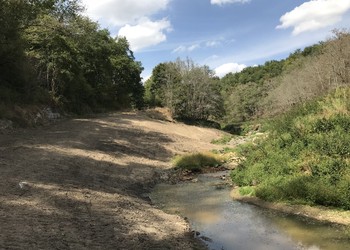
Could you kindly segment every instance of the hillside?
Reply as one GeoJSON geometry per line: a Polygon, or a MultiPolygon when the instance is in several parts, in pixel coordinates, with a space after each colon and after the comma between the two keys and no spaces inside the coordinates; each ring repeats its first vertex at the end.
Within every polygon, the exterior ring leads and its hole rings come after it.
{"type": "Polygon", "coordinates": [[[299,106],[269,122],[267,130],[267,138],[255,144],[247,145],[241,149],[242,156],[247,159],[231,173],[234,182],[242,186],[252,186],[253,192],[259,197],[269,201],[287,201],[299,204],[319,205],[336,207],[349,210],[350,206],[349,198],[350,194],[350,166],[349,162],[350,150],[350,139],[349,135],[350,123],[350,87],[345,88],[339,88],[326,96],[299,106]]]}

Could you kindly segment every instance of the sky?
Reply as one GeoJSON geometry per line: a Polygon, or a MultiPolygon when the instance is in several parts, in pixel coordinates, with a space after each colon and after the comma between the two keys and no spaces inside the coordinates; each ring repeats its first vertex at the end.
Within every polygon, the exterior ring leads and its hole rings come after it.
{"type": "Polygon", "coordinates": [[[124,36],[128,39],[136,60],[141,62],[144,68],[142,75],[143,80],[147,80],[150,76],[154,67],[163,62],[173,61],[179,58],[184,59],[189,58],[199,65],[208,65],[220,78],[230,72],[238,72],[246,67],[262,64],[270,60],[279,60],[285,58],[294,51],[330,38],[334,29],[349,29],[350,19],[350,0],[208,0],[82,0],[86,14],[93,20],[98,22],[101,28],[107,28],[113,37],[124,36]]]}

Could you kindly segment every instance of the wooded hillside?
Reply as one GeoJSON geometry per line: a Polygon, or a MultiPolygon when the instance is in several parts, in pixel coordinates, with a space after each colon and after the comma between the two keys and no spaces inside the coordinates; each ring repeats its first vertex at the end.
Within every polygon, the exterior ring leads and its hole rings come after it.
{"type": "Polygon", "coordinates": [[[344,30],[336,30],[328,41],[322,42],[291,53],[288,58],[278,61],[269,61],[262,65],[248,67],[237,73],[230,73],[219,80],[207,66],[196,65],[191,59],[160,63],[154,68],[152,76],[145,84],[145,101],[148,106],[164,106],[169,108],[175,117],[189,119],[209,119],[219,121],[223,126],[231,124],[239,124],[259,118],[271,117],[283,113],[298,104],[325,94],[335,88],[349,84],[350,34],[344,30]]]}
{"type": "Polygon", "coordinates": [[[17,1],[1,1],[0,16],[1,21],[0,32],[1,43],[0,48],[0,99],[2,104],[16,104],[43,103],[58,108],[77,113],[132,107],[142,108],[143,87],[140,75],[143,69],[140,62],[136,61],[125,38],[113,38],[107,29],[100,29],[99,25],[81,14],[82,8],[78,0],[19,0],[17,1]]]}

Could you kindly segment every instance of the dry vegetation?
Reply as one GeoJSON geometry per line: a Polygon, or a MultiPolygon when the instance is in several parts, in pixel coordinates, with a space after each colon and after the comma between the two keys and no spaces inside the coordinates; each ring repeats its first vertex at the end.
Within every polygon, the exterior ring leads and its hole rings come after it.
{"type": "Polygon", "coordinates": [[[324,46],[317,55],[298,59],[294,66],[289,70],[280,78],[275,80],[278,87],[270,92],[265,102],[269,104],[265,109],[265,113],[269,113],[274,115],[285,111],[297,104],[323,95],[335,88],[350,84],[350,34],[345,31],[338,31],[334,31],[334,37],[324,43],[324,46]]]}

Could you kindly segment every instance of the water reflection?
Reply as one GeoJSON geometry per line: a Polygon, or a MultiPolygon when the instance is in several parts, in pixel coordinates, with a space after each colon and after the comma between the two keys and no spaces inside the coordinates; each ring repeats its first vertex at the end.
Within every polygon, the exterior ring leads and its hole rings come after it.
{"type": "Polygon", "coordinates": [[[304,218],[290,215],[282,215],[280,214],[276,216],[275,214],[270,212],[271,213],[267,213],[267,217],[282,231],[288,235],[296,242],[303,245],[307,249],[330,249],[334,250],[343,249],[350,249],[350,243],[349,236],[339,227],[330,224],[317,222],[312,220],[308,220],[304,218]]]}
{"type": "Polygon", "coordinates": [[[188,218],[194,229],[212,240],[206,242],[211,249],[265,249],[327,249],[331,250],[335,249],[340,250],[350,249],[350,241],[346,234],[336,227],[312,221],[308,221],[303,218],[276,213],[247,204],[231,200],[229,193],[230,189],[217,189],[215,185],[221,182],[218,177],[220,173],[215,174],[205,175],[200,177],[198,183],[184,183],[175,185],[163,184],[158,185],[154,190],[151,197],[154,203],[171,213],[176,213],[188,218]]]}

